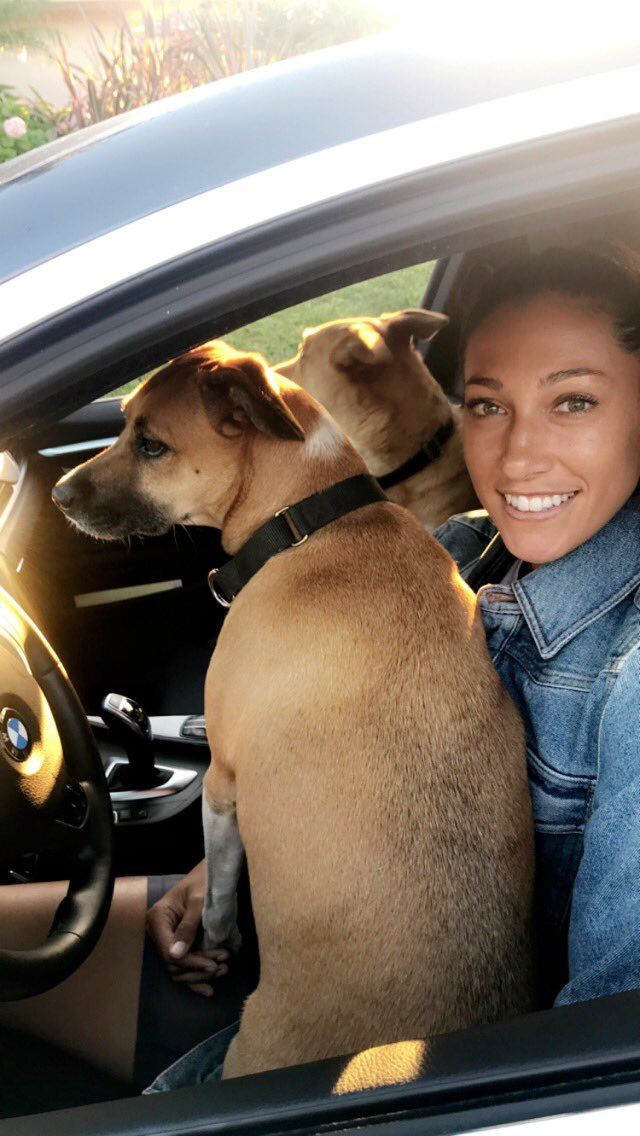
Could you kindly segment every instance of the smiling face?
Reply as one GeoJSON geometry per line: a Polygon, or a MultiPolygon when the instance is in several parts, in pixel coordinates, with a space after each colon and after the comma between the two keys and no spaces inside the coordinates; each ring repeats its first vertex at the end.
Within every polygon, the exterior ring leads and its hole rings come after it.
{"type": "Polygon", "coordinates": [[[463,429],[465,458],[477,495],[499,530],[509,551],[534,566],[557,559],[577,547],[603,527],[633,493],[640,478],[640,360],[619,346],[609,317],[568,296],[545,294],[515,306],[504,306],[485,319],[470,335],[464,360],[465,394],[463,429]]]}

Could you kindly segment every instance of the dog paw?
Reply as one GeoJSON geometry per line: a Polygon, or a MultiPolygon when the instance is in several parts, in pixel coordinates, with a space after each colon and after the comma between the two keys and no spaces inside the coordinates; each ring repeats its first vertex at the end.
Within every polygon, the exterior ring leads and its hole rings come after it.
{"type": "Polygon", "coordinates": [[[238,953],[242,945],[242,937],[236,924],[232,929],[225,944],[232,953],[238,953]]]}
{"type": "Polygon", "coordinates": [[[242,945],[242,939],[237,926],[237,906],[235,901],[231,904],[220,905],[205,904],[202,918],[203,932],[203,946],[208,950],[219,948],[229,949],[233,953],[237,953],[242,945]]]}
{"type": "Polygon", "coordinates": [[[234,954],[238,953],[242,945],[242,937],[236,925],[233,926],[228,932],[222,931],[218,928],[207,927],[205,923],[204,929],[203,942],[203,946],[205,950],[212,950],[218,948],[223,948],[227,949],[234,954]]]}

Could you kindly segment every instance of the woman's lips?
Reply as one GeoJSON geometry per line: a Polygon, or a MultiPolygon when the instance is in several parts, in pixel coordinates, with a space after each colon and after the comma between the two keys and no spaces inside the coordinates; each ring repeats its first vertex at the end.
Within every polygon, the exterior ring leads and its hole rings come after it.
{"type": "Polygon", "coordinates": [[[517,520],[544,520],[564,512],[579,491],[575,490],[570,492],[551,494],[528,495],[507,493],[503,491],[499,491],[504,501],[504,507],[507,514],[517,520]]]}

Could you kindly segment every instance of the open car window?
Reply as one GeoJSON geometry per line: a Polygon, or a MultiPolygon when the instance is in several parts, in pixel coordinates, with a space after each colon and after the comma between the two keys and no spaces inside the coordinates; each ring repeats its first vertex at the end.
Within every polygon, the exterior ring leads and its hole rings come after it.
{"type": "MultiPolygon", "coordinates": [[[[296,354],[303,330],[332,320],[353,317],[377,316],[383,312],[420,307],[434,268],[434,261],[417,264],[338,289],[315,298],[299,303],[235,329],[220,337],[239,349],[262,354],[272,366],[296,354]]],[[[137,379],[122,385],[102,398],[110,398],[124,395],[137,383],[137,379]]]]}

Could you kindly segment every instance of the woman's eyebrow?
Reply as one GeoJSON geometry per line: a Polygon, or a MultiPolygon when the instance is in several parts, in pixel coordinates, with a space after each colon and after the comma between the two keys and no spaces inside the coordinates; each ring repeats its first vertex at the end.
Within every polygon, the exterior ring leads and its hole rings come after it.
{"type": "Polygon", "coordinates": [[[502,382],[496,379],[479,375],[475,375],[466,380],[465,386],[478,385],[483,385],[493,389],[498,390],[502,388],[502,382]]]}
{"type": "Polygon", "coordinates": [[[606,377],[606,373],[596,368],[586,367],[579,367],[556,371],[551,373],[539,381],[539,385],[542,386],[555,383],[564,379],[568,378],[591,375],[606,377]]]}
{"type": "MultiPolygon", "coordinates": [[[[549,385],[563,380],[569,378],[591,375],[606,377],[606,373],[596,368],[584,367],[577,367],[552,372],[545,377],[539,380],[539,386],[549,385]]],[[[502,389],[503,385],[501,381],[497,379],[480,375],[475,375],[466,380],[465,386],[477,385],[484,386],[494,390],[498,390],[502,389]]]]}

